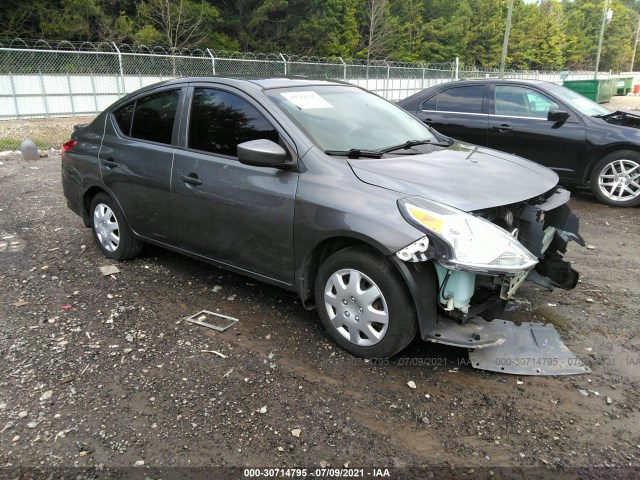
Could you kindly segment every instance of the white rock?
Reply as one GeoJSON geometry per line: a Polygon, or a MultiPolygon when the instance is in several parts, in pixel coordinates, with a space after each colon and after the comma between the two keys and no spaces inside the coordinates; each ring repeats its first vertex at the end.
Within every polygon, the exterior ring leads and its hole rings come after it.
{"type": "Polygon", "coordinates": [[[27,424],[27,426],[28,428],[33,429],[37,427],[37,422],[33,421],[27,424]]]}
{"type": "Polygon", "coordinates": [[[135,462],[134,466],[136,467],[140,466],[144,466],[145,464],[144,460],[139,460],[135,462]]]}
{"type": "Polygon", "coordinates": [[[53,393],[53,391],[52,390],[48,390],[41,395],[40,400],[41,401],[45,401],[51,398],[53,393]]]}
{"type": "Polygon", "coordinates": [[[0,403],[0,410],[2,410],[6,409],[7,405],[4,401],[3,403],[0,403]]]}
{"type": "Polygon", "coordinates": [[[264,406],[260,408],[259,411],[260,414],[266,414],[267,412],[267,408],[268,407],[264,406]]]}
{"type": "Polygon", "coordinates": [[[588,391],[587,391],[583,389],[579,389],[578,392],[584,396],[589,396],[589,395],[588,391]]]}
{"type": "Polygon", "coordinates": [[[21,436],[17,435],[13,437],[12,441],[13,443],[17,442],[20,438],[20,437],[21,436]]]}
{"type": "Polygon", "coordinates": [[[20,418],[21,419],[27,417],[28,413],[27,411],[21,411],[20,413],[19,411],[18,418],[20,418]]]}
{"type": "Polygon", "coordinates": [[[407,383],[408,387],[412,389],[416,389],[417,387],[414,381],[408,381],[407,383]]]}
{"type": "Polygon", "coordinates": [[[217,293],[218,292],[222,290],[222,286],[217,285],[213,287],[213,292],[217,293]]]}
{"type": "Polygon", "coordinates": [[[606,397],[606,402],[609,406],[610,405],[614,402],[613,401],[610,397],[606,397]]]}
{"type": "Polygon", "coordinates": [[[292,430],[291,431],[291,435],[297,438],[299,438],[301,434],[301,429],[297,428],[292,430]]]}

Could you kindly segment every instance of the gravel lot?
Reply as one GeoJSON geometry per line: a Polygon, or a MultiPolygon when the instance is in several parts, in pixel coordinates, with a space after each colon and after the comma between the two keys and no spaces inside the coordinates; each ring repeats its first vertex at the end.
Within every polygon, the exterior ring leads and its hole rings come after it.
{"type": "Polygon", "coordinates": [[[295,295],[154,247],[146,247],[139,259],[117,265],[121,273],[103,277],[98,268],[113,263],[102,256],[80,219],[66,208],[60,185],[60,164],[57,156],[27,163],[9,156],[0,159],[0,347],[0,465],[12,474],[24,467],[139,467],[292,467],[463,467],[490,476],[483,467],[513,467],[522,479],[522,467],[538,467],[543,474],[590,466],[640,467],[640,341],[639,332],[640,258],[639,209],[615,209],[597,203],[589,194],[577,191],[570,204],[580,217],[589,249],[572,244],[570,254],[582,276],[575,291],[543,292],[525,283],[506,318],[554,323],[568,347],[592,368],[593,374],[567,377],[518,377],[473,370],[465,351],[417,342],[386,365],[353,358],[335,346],[321,329],[314,313],[303,310],[295,295]],[[186,322],[183,318],[204,309],[237,317],[240,322],[222,334],[186,322]]]}

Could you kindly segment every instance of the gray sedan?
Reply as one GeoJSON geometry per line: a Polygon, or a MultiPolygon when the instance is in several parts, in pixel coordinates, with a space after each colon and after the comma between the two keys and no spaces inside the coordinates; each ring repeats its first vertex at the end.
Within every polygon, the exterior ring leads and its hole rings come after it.
{"type": "Polygon", "coordinates": [[[574,288],[578,275],[562,257],[569,240],[582,241],[578,233],[578,221],[566,205],[570,194],[558,186],[557,174],[526,159],[446,138],[398,107],[358,87],[334,82],[278,78],[252,79],[211,77],[176,79],[147,87],[118,101],[88,125],[79,127],[62,149],[62,181],[68,205],[91,228],[97,245],[108,258],[124,261],[135,257],[148,242],[298,293],[305,308],[317,308],[322,323],[335,342],[357,357],[389,357],[406,347],[419,332],[423,339],[469,349],[503,344],[505,336],[495,327],[507,301],[526,278],[546,287],[574,288]]]}

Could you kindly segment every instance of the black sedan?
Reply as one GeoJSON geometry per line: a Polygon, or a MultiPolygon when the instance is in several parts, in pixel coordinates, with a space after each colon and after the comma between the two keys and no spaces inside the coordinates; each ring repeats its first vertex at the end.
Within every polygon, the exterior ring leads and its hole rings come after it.
{"type": "Polygon", "coordinates": [[[630,207],[640,205],[640,112],[619,111],[613,112],[573,91],[553,83],[531,80],[511,80],[485,79],[442,84],[422,91],[399,102],[400,106],[440,132],[457,139],[521,156],[551,168],[559,175],[562,183],[569,186],[589,186],[596,197],[605,204],[621,207],[630,207]]]}

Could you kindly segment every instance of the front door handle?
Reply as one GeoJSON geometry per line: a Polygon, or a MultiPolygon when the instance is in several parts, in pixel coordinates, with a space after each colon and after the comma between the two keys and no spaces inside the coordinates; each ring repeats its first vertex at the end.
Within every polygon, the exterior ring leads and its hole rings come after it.
{"type": "Polygon", "coordinates": [[[118,164],[111,159],[106,159],[108,160],[103,160],[102,163],[104,166],[110,169],[114,168],[118,166],[118,164]]]}
{"type": "Polygon", "coordinates": [[[429,124],[433,123],[433,120],[430,118],[426,118],[422,121],[426,124],[429,124]]]}
{"type": "Polygon", "coordinates": [[[196,186],[196,185],[200,185],[204,182],[200,179],[194,174],[190,174],[188,175],[183,175],[179,177],[181,182],[191,185],[196,186]]]}
{"type": "Polygon", "coordinates": [[[513,130],[513,127],[507,124],[504,124],[500,125],[496,125],[491,128],[495,130],[496,130],[500,132],[505,132],[513,130]]]}

